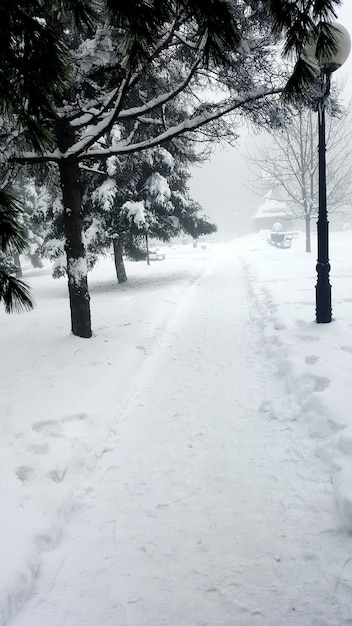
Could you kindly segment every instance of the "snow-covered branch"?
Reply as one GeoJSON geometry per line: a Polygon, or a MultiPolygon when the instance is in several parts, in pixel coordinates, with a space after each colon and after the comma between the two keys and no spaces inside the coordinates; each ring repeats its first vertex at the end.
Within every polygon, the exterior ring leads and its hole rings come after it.
{"type": "MultiPolygon", "coordinates": [[[[126,154],[141,151],[171,140],[175,138],[202,127],[210,122],[220,118],[229,113],[244,106],[250,102],[254,102],[269,96],[280,94],[283,88],[275,88],[267,89],[263,88],[241,99],[235,99],[226,105],[218,107],[215,111],[207,111],[200,115],[186,119],[176,125],[169,128],[161,134],[137,143],[128,145],[124,142],[105,149],[101,149],[97,150],[93,149],[88,151],[84,154],[84,158],[105,158],[110,155],[119,154],[126,154]]],[[[68,156],[72,151],[68,151],[68,156]]]]}
{"type": "Polygon", "coordinates": [[[181,122],[169,128],[163,132],[140,142],[130,143],[125,139],[107,148],[99,148],[93,147],[89,149],[90,145],[96,144],[96,134],[93,130],[90,142],[79,142],[63,154],[58,150],[40,155],[36,155],[28,153],[13,159],[19,163],[39,163],[47,161],[59,162],[62,159],[70,158],[74,155],[78,160],[99,159],[105,159],[112,155],[125,154],[142,151],[186,134],[200,128],[205,125],[249,104],[281,93],[282,87],[270,88],[263,87],[250,93],[244,98],[235,98],[226,104],[217,106],[215,109],[207,110],[201,114],[185,119],[181,122]]]}

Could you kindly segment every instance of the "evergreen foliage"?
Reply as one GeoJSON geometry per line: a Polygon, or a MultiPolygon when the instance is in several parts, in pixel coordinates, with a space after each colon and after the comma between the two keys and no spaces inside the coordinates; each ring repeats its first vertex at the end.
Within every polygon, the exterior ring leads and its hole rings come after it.
{"type": "MultiPolygon", "coordinates": [[[[86,256],[81,232],[84,227],[82,196],[85,191],[80,180],[80,167],[97,170],[112,155],[119,157],[172,144],[181,152],[190,153],[190,144],[202,142],[208,146],[216,141],[230,141],[236,138],[240,115],[258,124],[278,126],[278,96],[288,82],[272,38],[280,39],[286,54],[293,54],[297,64],[284,93],[297,98],[315,76],[302,57],[303,46],[319,33],[318,51],[334,47],[334,37],[325,23],[331,20],[339,0],[265,0],[258,2],[249,0],[55,0],[49,3],[38,0],[3,1],[0,8],[0,48],[2,63],[0,70],[0,112],[17,125],[14,141],[6,144],[5,156],[13,149],[12,159],[20,163],[55,163],[59,172],[63,204],[61,217],[65,231],[65,251],[68,269],[86,256]],[[25,150],[29,147],[33,149],[32,155],[25,150]]],[[[73,333],[85,337],[91,336],[88,285],[83,272],[78,285],[77,276],[68,277],[73,333]]],[[[148,227],[158,222],[142,197],[147,210],[148,227]]],[[[163,214],[164,224],[171,223],[170,215],[163,214]]],[[[166,206],[159,208],[159,223],[166,206]]]]}
{"type": "Polygon", "coordinates": [[[272,23],[272,31],[275,36],[283,40],[283,55],[295,59],[294,69],[286,84],[283,94],[287,101],[297,101],[305,96],[307,90],[313,84],[317,77],[318,71],[304,56],[304,48],[316,40],[316,53],[318,59],[336,52],[336,44],[334,32],[330,25],[336,18],[336,8],[341,4],[341,0],[298,0],[294,2],[290,0],[268,0],[268,7],[272,23]]]}
{"type": "Polygon", "coordinates": [[[123,29],[125,34],[121,42],[121,50],[124,57],[123,66],[134,71],[144,67],[152,61],[154,49],[163,35],[166,23],[174,23],[175,27],[189,21],[193,21],[197,32],[196,48],[201,50],[205,66],[212,64],[218,65],[228,62],[230,52],[237,48],[241,40],[241,36],[236,19],[235,4],[228,0],[180,0],[176,2],[169,0],[157,0],[152,3],[148,0],[107,0],[107,6],[113,24],[123,29]]]}
{"type": "Polygon", "coordinates": [[[4,189],[0,189],[0,248],[3,253],[12,254],[16,252],[21,251],[25,248],[26,242],[26,232],[21,222],[22,213],[20,205],[16,198],[8,191],[4,189]]]}
{"type": "MultiPolygon", "coordinates": [[[[106,165],[82,171],[81,185],[84,191],[82,204],[84,237],[86,247],[88,270],[92,269],[100,254],[110,254],[114,243],[118,240],[127,256],[137,260],[146,257],[146,236],[166,242],[182,233],[196,238],[216,231],[216,226],[207,220],[203,213],[202,207],[190,197],[187,182],[190,176],[187,172],[185,158],[175,153],[175,157],[167,149],[159,147],[122,158],[112,157],[106,161],[106,165]]],[[[42,254],[53,260],[53,276],[57,278],[66,274],[66,262],[64,252],[64,230],[61,211],[49,206],[49,228],[41,248],[42,254]]]]}
{"type": "Polygon", "coordinates": [[[29,292],[28,286],[22,281],[12,275],[17,270],[12,260],[14,254],[24,249],[27,242],[26,231],[21,222],[21,209],[19,203],[10,192],[0,188],[0,300],[3,304],[7,313],[11,313],[15,311],[29,310],[33,308],[34,304],[29,292]]]}
{"type": "Polygon", "coordinates": [[[12,275],[16,270],[16,266],[0,254],[0,302],[2,302],[6,313],[28,311],[34,308],[34,302],[30,294],[30,290],[26,283],[12,275]]]}
{"type": "Polygon", "coordinates": [[[10,0],[2,0],[0,7],[0,114],[15,117],[23,132],[26,140],[34,149],[40,151],[50,144],[52,119],[56,116],[57,109],[68,86],[70,81],[68,48],[57,25],[63,15],[70,15],[75,28],[93,27],[97,18],[93,2],[89,0],[52,0],[48,3],[37,0],[21,0],[14,2],[10,0]]]}

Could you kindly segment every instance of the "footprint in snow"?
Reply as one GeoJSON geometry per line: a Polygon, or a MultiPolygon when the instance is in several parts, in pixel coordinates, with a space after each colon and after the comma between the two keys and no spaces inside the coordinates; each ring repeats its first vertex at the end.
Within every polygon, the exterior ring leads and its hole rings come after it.
{"type": "Polygon", "coordinates": [[[32,477],[34,473],[34,469],[35,468],[28,466],[23,465],[18,467],[14,470],[18,478],[21,482],[25,482],[29,481],[32,477]]]}
{"type": "Polygon", "coordinates": [[[59,430],[61,430],[61,426],[59,422],[56,420],[52,420],[48,419],[50,420],[45,420],[37,422],[35,422],[32,426],[32,430],[39,432],[45,431],[49,433],[49,434],[53,434],[57,435],[59,430]]]}
{"type": "Polygon", "coordinates": [[[87,418],[87,414],[82,412],[83,413],[78,413],[66,416],[61,419],[61,423],[74,421],[79,420],[77,421],[83,420],[87,418]]]}
{"type": "Polygon", "coordinates": [[[352,355],[352,346],[348,345],[347,345],[339,347],[342,348],[340,349],[348,353],[351,353],[352,355]]]}
{"type": "Polygon", "coordinates": [[[312,365],[318,362],[319,358],[319,356],[315,355],[309,355],[305,357],[305,363],[311,365],[312,365]]]}
{"type": "Polygon", "coordinates": [[[52,470],[48,472],[47,476],[55,483],[59,483],[63,482],[67,471],[67,467],[62,470],[58,468],[52,470]]]}
{"type": "Polygon", "coordinates": [[[322,392],[329,387],[330,383],[330,381],[328,378],[321,376],[316,376],[315,379],[315,391],[318,392],[322,392]]]}
{"type": "Polygon", "coordinates": [[[258,409],[259,412],[265,414],[268,419],[273,420],[278,419],[278,416],[277,411],[275,407],[271,401],[267,400],[268,401],[263,401],[260,405],[258,409]]]}

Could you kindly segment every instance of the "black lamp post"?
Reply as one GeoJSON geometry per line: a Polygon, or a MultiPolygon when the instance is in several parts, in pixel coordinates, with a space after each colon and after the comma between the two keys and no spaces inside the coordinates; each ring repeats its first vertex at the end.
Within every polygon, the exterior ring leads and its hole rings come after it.
{"type": "Polygon", "coordinates": [[[331,75],[332,70],[325,68],[321,68],[321,93],[318,105],[318,168],[319,190],[319,208],[317,224],[317,262],[316,269],[317,273],[316,294],[316,323],[330,323],[332,318],[330,273],[329,252],[329,226],[327,206],[326,179],[326,151],[325,128],[325,112],[326,100],[329,96],[331,75]]]}
{"type": "Polygon", "coordinates": [[[318,148],[319,164],[318,168],[319,180],[319,208],[317,224],[317,263],[316,268],[317,272],[316,295],[316,323],[330,323],[332,318],[330,273],[329,250],[329,229],[326,187],[326,152],[325,129],[325,114],[326,102],[330,93],[331,74],[345,62],[350,52],[351,44],[349,33],[342,25],[335,23],[331,25],[335,39],[336,51],[320,59],[316,58],[316,44],[309,46],[305,49],[305,56],[313,63],[318,65],[320,69],[320,76],[321,92],[318,102],[318,124],[319,144],[318,148]]]}

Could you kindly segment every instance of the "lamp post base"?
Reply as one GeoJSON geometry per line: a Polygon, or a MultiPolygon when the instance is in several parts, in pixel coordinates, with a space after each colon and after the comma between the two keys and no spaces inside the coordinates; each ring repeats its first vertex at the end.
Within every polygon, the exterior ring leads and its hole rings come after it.
{"type": "Polygon", "coordinates": [[[316,323],[330,323],[332,319],[331,294],[331,286],[329,281],[330,263],[318,263],[316,267],[318,278],[316,286],[316,323]]]}

